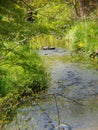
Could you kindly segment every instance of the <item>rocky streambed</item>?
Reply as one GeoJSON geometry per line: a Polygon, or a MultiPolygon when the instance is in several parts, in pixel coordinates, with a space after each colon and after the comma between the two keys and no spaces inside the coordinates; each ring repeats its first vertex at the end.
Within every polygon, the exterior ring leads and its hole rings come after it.
{"type": "Polygon", "coordinates": [[[90,68],[91,69],[87,68],[85,64],[75,63],[73,63],[67,60],[71,56],[69,51],[63,49],[57,48],[58,49],[50,50],[40,50],[39,53],[42,57],[44,61],[44,63],[47,68],[47,69],[51,76],[50,86],[48,90],[43,94],[39,96],[43,98],[40,98],[36,101],[31,101],[25,104],[19,108],[17,109],[17,113],[14,118],[10,123],[5,125],[3,128],[5,130],[98,130],[98,71],[90,68]],[[57,125],[61,125],[60,129],[57,125]]]}

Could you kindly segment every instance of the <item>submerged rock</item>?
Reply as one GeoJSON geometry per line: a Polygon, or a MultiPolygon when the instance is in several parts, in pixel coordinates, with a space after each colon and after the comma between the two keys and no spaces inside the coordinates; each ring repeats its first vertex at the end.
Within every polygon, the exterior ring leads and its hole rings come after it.
{"type": "Polygon", "coordinates": [[[42,50],[54,50],[56,48],[54,47],[44,46],[43,45],[42,50]]]}
{"type": "Polygon", "coordinates": [[[72,130],[72,128],[67,124],[61,124],[60,126],[56,127],[56,129],[54,130],[72,130]]]}
{"type": "Polygon", "coordinates": [[[52,124],[48,124],[45,128],[44,126],[45,130],[72,130],[72,128],[67,124],[61,124],[60,126],[56,127],[55,126],[55,125],[51,123],[52,124]]]}

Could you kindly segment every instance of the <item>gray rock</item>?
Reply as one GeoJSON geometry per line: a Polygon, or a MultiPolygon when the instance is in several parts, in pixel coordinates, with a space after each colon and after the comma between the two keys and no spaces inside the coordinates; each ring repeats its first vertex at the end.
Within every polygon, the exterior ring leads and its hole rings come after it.
{"type": "Polygon", "coordinates": [[[61,124],[60,126],[56,127],[56,129],[54,130],[72,130],[72,128],[67,124],[61,124]]]}

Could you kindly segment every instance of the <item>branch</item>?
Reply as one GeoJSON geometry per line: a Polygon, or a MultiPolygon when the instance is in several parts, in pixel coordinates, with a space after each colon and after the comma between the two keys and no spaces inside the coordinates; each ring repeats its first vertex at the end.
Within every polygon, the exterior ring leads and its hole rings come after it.
{"type": "MultiPolygon", "coordinates": [[[[4,54],[1,58],[0,56],[0,61],[5,59],[8,54],[17,47],[22,44],[23,44],[24,41],[28,39],[26,38],[20,41],[17,42],[20,43],[14,46],[14,47],[10,49],[6,49],[7,52],[5,54],[5,56],[4,54]]],[[[2,65],[1,63],[0,65],[2,65]]]]}
{"type": "Polygon", "coordinates": [[[54,93],[53,95],[55,100],[57,112],[58,120],[58,129],[60,125],[60,115],[58,106],[57,101],[56,95],[54,93]]]}
{"type": "Polygon", "coordinates": [[[85,105],[81,103],[75,99],[71,98],[68,97],[62,94],[57,93],[56,92],[57,96],[61,96],[62,97],[75,103],[79,105],[80,105],[84,106],[85,105]]]}

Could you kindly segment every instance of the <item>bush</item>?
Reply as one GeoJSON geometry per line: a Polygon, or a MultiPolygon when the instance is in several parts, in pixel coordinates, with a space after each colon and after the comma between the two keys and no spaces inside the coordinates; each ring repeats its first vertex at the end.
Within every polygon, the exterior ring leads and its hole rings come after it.
{"type": "MultiPolygon", "coordinates": [[[[5,44],[6,51],[1,51],[2,53],[2,62],[0,64],[0,83],[0,95],[2,96],[6,96],[9,92],[14,91],[20,92],[27,91],[25,90],[29,87],[31,88],[33,92],[37,92],[43,90],[47,87],[47,75],[43,66],[42,60],[41,59],[35,51],[28,46],[30,45],[15,45],[17,46],[15,48],[10,46],[15,46],[13,43],[12,43],[5,44]],[[4,57],[5,53],[7,55],[4,57]]],[[[4,48],[1,49],[4,50],[4,48]]]]}

